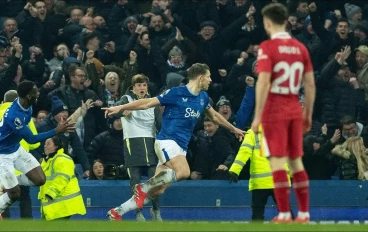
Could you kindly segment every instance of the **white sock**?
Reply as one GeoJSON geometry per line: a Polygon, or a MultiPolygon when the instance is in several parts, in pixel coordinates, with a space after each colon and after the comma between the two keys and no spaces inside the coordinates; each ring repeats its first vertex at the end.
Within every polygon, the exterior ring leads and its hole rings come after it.
{"type": "MultiPolygon", "coordinates": [[[[138,209],[138,207],[134,199],[134,196],[119,206],[114,209],[119,215],[122,215],[132,210],[138,209]]],[[[144,199],[144,204],[146,204],[151,201],[150,197],[147,196],[145,200],[144,199]]]]}
{"type": "Polygon", "coordinates": [[[0,196],[0,214],[4,212],[3,211],[9,207],[13,202],[10,198],[9,199],[8,193],[4,193],[4,194],[0,196]]]}
{"type": "Polygon", "coordinates": [[[284,219],[291,218],[291,213],[289,212],[281,212],[278,214],[278,218],[280,219],[284,219]]]}
{"type": "Polygon", "coordinates": [[[302,219],[306,218],[310,218],[310,216],[309,212],[300,212],[299,210],[298,215],[297,217],[302,219]]]}
{"type": "Polygon", "coordinates": [[[22,175],[17,176],[17,178],[19,185],[28,186],[34,186],[34,183],[28,179],[28,177],[24,174],[20,174],[22,175]]]}
{"type": "Polygon", "coordinates": [[[177,181],[175,171],[172,169],[168,168],[150,179],[142,185],[142,191],[147,193],[148,192],[153,188],[156,187],[171,183],[177,181]]]}

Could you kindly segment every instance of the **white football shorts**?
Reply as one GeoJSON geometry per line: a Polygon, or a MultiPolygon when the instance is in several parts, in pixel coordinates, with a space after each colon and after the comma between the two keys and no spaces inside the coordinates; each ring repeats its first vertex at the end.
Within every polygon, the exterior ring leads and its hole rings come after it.
{"type": "Polygon", "coordinates": [[[18,183],[16,176],[14,172],[14,167],[20,171],[25,174],[38,166],[40,166],[39,162],[35,159],[33,155],[29,153],[20,146],[16,152],[9,154],[0,154],[0,184],[6,188],[6,189],[10,189],[15,187],[18,183]]]}
{"type": "Polygon", "coordinates": [[[162,165],[166,163],[168,161],[177,156],[182,155],[186,156],[186,154],[187,152],[178,145],[175,141],[171,140],[157,140],[156,138],[155,144],[155,148],[156,156],[157,154],[159,160],[158,165],[162,165]]]}

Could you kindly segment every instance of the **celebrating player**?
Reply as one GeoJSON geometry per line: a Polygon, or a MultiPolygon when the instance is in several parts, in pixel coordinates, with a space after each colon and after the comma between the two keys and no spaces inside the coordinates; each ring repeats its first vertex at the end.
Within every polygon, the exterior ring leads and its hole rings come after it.
{"type": "Polygon", "coordinates": [[[309,223],[309,181],[301,159],[303,155],[302,139],[304,131],[310,130],[312,113],[315,96],[315,88],[313,70],[307,49],[299,42],[291,37],[286,31],[286,25],[288,18],[287,8],[281,4],[276,3],[265,6],[262,11],[265,29],[271,38],[260,45],[258,57],[258,81],[256,89],[256,108],[254,120],[252,124],[252,130],[257,133],[261,122],[263,131],[262,146],[267,156],[271,155],[270,162],[275,187],[274,191],[279,213],[272,221],[276,223],[286,223],[291,222],[288,175],[285,170],[285,163],[289,161],[289,166],[292,172],[293,184],[297,197],[299,210],[295,222],[302,223],[309,223]],[[305,92],[305,104],[303,113],[299,101],[299,91],[303,81],[305,92]]]}
{"type": "Polygon", "coordinates": [[[162,194],[171,183],[189,178],[190,170],[186,158],[186,153],[187,147],[198,118],[203,111],[215,123],[228,129],[241,139],[245,132],[236,128],[212,108],[209,104],[209,98],[206,92],[211,82],[209,67],[205,64],[196,63],[188,71],[188,75],[189,81],[188,85],[174,88],[168,90],[158,97],[142,99],[123,105],[110,108],[103,108],[105,111],[105,116],[116,114],[124,110],[138,110],[147,109],[159,105],[165,106],[162,122],[161,130],[157,136],[155,143],[155,150],[159,160],[158,166],[156,170],[156,175],[145,183],[136,185],[134,190],[135,195],[120,206],[109,211],[107,215],[111,220],[121,220],[123,214],[131,210],[142,207],[151,200],[162,194]]]}
{"type": "Polygon", "coordinates": [[[23,185],[27,186],[32,185],[40,186],[44,184],[46,179],[38,161],[29,153],[22,148],[19,142],[23,139],[28,143],[33,144],[51,137],[58,133],[70,132],[74,130],[73,124],[65,122],[60,123],[56,128],[47,132],[34,135],[28,127],[30,121],[32,116],[32,104],[36,103],[39,93],[37,87],[33,82],[28,81],[24,81],[19,84],[17,89],[18,97],[6,111],[3,117],[0,121],[0,184],[6,189],[6,193],[0,196],[0,214],[20,197],[20,189],[19,185],[23,185]],[[25,174],[15,176],[14,171],[14,167],[25,174]]]}

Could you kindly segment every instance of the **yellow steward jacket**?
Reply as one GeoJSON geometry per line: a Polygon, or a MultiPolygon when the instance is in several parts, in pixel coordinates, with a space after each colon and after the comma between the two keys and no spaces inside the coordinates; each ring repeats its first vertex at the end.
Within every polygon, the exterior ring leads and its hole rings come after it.
{"type": "MultiPolygon", "coordinates": [[[[30,144],[26,142],[26,141],[22,139],[20,142],[20,146],[26,150],[28,152],[37,148],[40,146],[40,142],[34,144],[30,144]]],[[[6,109],[8,109],[12,103],[13,102],[7,102],[0,105],[0,119],[2,119],[5,113],[6,109]]],[[[28,125],[29,128],[34,135],[38,134],[34,123],[33,120],[31,120],[28,125]]],[[[15,169],[15,174],[20,176],[21,172],[15,169]]]]}
{"type": "Polygon", "coordinates": [[[46,177],[46,183],[40,187],[38,198],[41,202],[41,215],[48,221],[73,215],[78,214],[84,215],[86,213],[86,209],[83,200],[77,178],[74,174],[74,163],[71,157],[65,154],[63,149],[59,149],[54,156],[42,161],[41,165],[46,177]],[[52,200],[47,200],[46,195],[50,196],[52,200]]]}
{"type": "MultiPolygon", "coordinates": [[[[256,189],[273,189],[274,187],[273,179],[269,161],[265,156],[261,156],[260,145],[261,133],[255,134],[250,128],[245,136],[241,146],[235,159],[229,171],[239,175],[244,166],[249,159],[251,160],[250,169],[249,191],[256,189]]],[[[285,169],[288,170],[286,165],[285,169]]],[[[290,184],[290,177],[289,182],[290,184]]]]}

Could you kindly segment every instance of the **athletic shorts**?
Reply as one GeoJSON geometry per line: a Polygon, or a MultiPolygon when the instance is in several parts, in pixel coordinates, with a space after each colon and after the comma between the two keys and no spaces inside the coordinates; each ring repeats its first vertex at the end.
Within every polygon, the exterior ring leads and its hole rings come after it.
{"type": "Polygon", "coordinates": [[[155,151],[159,161],[158,164],[158,165],[162,165],[164,164],[173,158],[177,156],[182,155],[186,156],[186,151],[179,146],[175,141],[171,140],[157,140],[156,138],[155,145],[155,151]]]}
{"type": "Polygon", "coordinates": [[[25,174],[36,167],[40,166],[39,162],[34,158],[34,156],[26,151],[22,147],[18,147],[20,148],[15,152],[10,154],[0,154],[0,184],[6,188],[6,189],[10,189],[15,187],[18,183],[14,170],[15,168],[25,174]]]}
{"type": "Polygon", "coordinates": [[[262,126],[263,134],[261,146],[262,147],[262,151],[266,157],[272,156],[281,157],[288,157],[293,159],[303,156],[303,119],[292,119],[294,120],[289,120],[273,122],[262,122],[262,126]]]}

